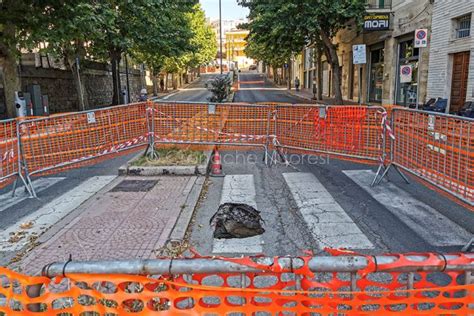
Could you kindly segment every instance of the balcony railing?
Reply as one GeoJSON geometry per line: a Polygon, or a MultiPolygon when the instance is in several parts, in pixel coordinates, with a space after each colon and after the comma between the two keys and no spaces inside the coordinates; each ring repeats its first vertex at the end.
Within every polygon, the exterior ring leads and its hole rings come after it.
{"type": "Polygon", "coordinates": [[[366,7],[368,11],[375,10],[391,10],[392,6],[392,0],[366,0],[366,7]]]}

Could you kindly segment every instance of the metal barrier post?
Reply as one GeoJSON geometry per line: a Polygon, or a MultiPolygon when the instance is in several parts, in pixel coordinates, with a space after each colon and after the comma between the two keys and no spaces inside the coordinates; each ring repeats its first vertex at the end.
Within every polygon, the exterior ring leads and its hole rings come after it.
{"type": "MultiPolygon", "coordinates": [[[[20,128],[21,122],[17,124],[17,137],[18,139],[17,144],[18,158],[18,162],[19,176],[25,186],[25,190],[29,193],[31,198],[37,198],[35,190],[29,175],[28,168],[27,164],[24,158],[24,154],[21,137],[20,128]],[[25,172],[25,176],[23,176],[23,171],[25,172]]],[[[16,181],[13,189],[12,196],[14,196],[16,189],[16,181]]]]}

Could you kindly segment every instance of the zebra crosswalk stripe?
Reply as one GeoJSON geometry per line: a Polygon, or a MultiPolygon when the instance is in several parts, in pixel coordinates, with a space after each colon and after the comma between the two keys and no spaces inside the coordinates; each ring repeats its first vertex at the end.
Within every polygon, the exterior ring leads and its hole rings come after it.
{"type": "Polygon", "coordinates": [[[312,173],[284,173],[283,176],[302,215],[310,231],[318,245],[322,249],[326,247],[335,248],[360,249],[373,249],[374,246],[357,225],[347,214],[317,178],[312,173]]]}
{"type": "Polygon", "coordinates": [[[61,195],[32,213],[22,218],[16,223],[8,227],[4,230],[0,232],[0,251],[17,251],[27,244],[30,236],[38,236],[47,230],[94,195],[100,190],[116,178],[116,176],[96,176],[88,179],[73,189],[61,195]],[[23,237],[20,241],[13,243],[9,241],[11,235],[21,230],[19,225],[30,222],[34,224],[32,227],[24,231],[23,237]]]}
{"type": "MultiPolygon", "coordinates": [[[[19,186],[16,191],[15,196],[12,197],[11,191],[0,195],[0,213],[30,197],[29,193],[25,192],[23,186],[19,186]]],[[[46,178],[41,178],[34,180],[32,184],[35,189],[36,193],[39,193],[45,190],[59,182],[65,179],[64,177],[48,177],[46,178]]]]}
{"type": "MultiPolygon", "coordinates": [[[[220,204],[229,203],[241,203],[250,205],[257,209],[256,193],[253,175],[227,175],[224,179],[220,204]]],[[[263,253],[263,240],[261,235],[242,239],[213,239],[213,253],[233,253],[252,254],[263,253]]]]}
{"type": "Polygon", "coordinates": [[[370,170],[351,170],[349,171],[343,171],[349,178],[361,187],[373,197],[376,201],[382,205],[428,243],[434,246],[449,246],[464,245],[473,237],[467,231],[425,203],[416,199],[404,190],[389,182],[384,182],[378,186],[374,187],[371,186],[371,179],[375,178],[375,173],[370,170]]]}

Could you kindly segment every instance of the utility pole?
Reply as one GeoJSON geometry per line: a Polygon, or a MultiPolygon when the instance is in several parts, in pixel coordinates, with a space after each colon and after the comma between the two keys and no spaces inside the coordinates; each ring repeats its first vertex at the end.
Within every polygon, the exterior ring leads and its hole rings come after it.
{"type": "Polygon", "coordinates": [[[220,73],[223,74],[223,55],[222,57],[223,49],[223,40],[222,35],[223,37],[222,30],[222,5],[221,1],[223,0],[219,0],[219,26],[220,32],[219,30],[220,36],[220,73]]]}

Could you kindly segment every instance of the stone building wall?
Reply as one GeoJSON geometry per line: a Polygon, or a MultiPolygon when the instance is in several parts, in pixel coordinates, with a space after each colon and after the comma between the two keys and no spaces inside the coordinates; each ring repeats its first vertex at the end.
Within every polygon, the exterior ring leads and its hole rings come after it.
{"type": "MultiPolygon", "coordinates": [[[[69,112],[80,110],[78,104],[78,99],[71,71],[51,68],[38,68],[34,66],[21,66],[21,79],[24,92],[29,84],[40,84],[42,95],[48,95],[50,109],[50,113],[69,112]]],[[[91,68],[83,70],[86,78],[83,84],[88,93],[90,109],[102,107],[110,105],[112,100],[112,77],[111,73],[106,65],[96,64],[91,64],[91,68]]],[[[131,69],[129,74],[131,102],[137,102],[142,85],[142,78],[139,70],[131,69]]],[[[123,70],[121,77],[121,84],[124,89],[126,86],[126,75],[123,70]]]]}

